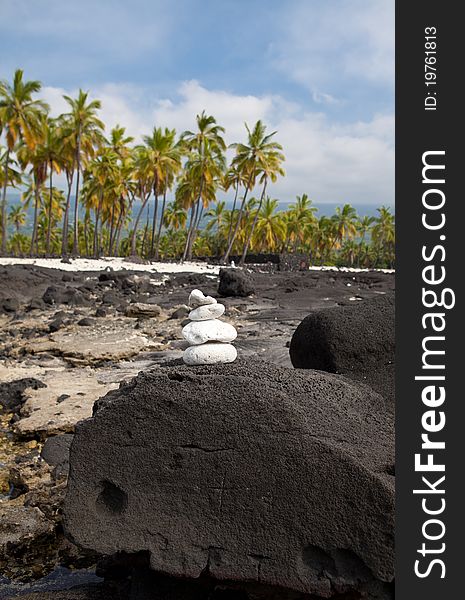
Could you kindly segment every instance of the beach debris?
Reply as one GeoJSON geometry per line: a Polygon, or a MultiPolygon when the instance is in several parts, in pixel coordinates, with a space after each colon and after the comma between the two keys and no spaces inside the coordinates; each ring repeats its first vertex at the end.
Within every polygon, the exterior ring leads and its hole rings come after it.
{"type": "Polygon", "coordinates": [[[184,362],[189,365],[199,365],[234,362],[237,357],[237,352],[234,346],[230,344],[237,336],[237,331],[233,326],[217,319],[225,313],[225,306],[210,296],[205,296],[200,290],[194,289],[189,296],[189,304],[192,309],[187,317],[191,320],[182,328],[182,335],[190,345],[184,352],[183,357],[184,362]]]}

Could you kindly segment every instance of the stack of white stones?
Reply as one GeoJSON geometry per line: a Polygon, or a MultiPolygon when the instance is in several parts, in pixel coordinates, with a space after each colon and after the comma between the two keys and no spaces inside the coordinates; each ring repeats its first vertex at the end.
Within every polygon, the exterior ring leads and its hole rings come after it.
{"type": "Polygon", "coordinates": [[[234,362],[237,357],[237,351],[231,343],[237,336],[237,331],[233,326],[218,319],[225,311],[225,306],[210,296],[205,296],[200,290],[194,289],[189,296],[189,305],[192,309],[188,316],[191,321],[182,330],[182,335],[190,345],[184,352],[183,357],[184,362],[189,365],[196,365],[234,362]]]}

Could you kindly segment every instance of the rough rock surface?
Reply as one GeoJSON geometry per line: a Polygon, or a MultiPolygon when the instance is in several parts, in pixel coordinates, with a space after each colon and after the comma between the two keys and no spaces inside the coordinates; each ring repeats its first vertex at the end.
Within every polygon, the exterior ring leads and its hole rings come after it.
{"type": "Polygon", "coordinates": [[[117,322],[102,322],[91,328],[85,328],[62,330],[52,333],[48,339],[40,338],[36,340],[31,340],[26,346],[26,351],[33,354],[44,353],[60,354],[68,361],[76,365],[83,364],[97,364],[109,361],[117,361],[134,356],[145,350],[149,350],[155,346],[147,336],[136,331],[130,324],[117,322]]]}
{"type": "Polygon", "coordinates": [[[255,292],[254,282],[251,275],[239,269],[233,268],[225,268],[221,269],[220,268],[218,293],[222,296],[231,296],[246,297],[255,292]]]}
{"type": "Polygon", "coordinates": [[[88,368],[51,373],[43,378],[46,386],[35,389],[28,388],[25,392],[26,401],[21,410],[22,418],[15,423],[14,428],[15,433],[22,437],[32,437],[72,431],[77,422],[90,416],[92,412],[92,406],[98,398],[117,386],[117,383],[102,384],[98,380],[95,372],[88,368]]]}
{"type": "Polygon", "coordinates": [[[54,475],[58,478],[68,476],[69,466],[69,454],[70,448],[73,438],[73,434],[66,433],[47,438],[41,451],[41,457],[49,465],[54,468],[54,475]]]}
{"type": "Polygon", "coordinates": [[[125,312],[126,316],[130,317],[139,318],[152,318],[160,315],[161,311],[160,307],[156,304],[136,303],[132,303],[127,307],[125,312]]]}
{"type": "Polygon", "coordinates": [[[24,393],[26,389],[30,388],[35,389],[46,387],[44,383],[34,378],[29,377],[13,381],[0,383],[0,406],[7,412],[15,412],[19,411],[26,400],[24,393]]]}
{"type": "Polygon", "coordinates": [[[297,328],[292,338],[289,351],[293,366],[297,368],[314,369],[343,374],[357,380],[364,381],[379,393],[394,402],[395,322],[395,304],[393,296],[381,296],[353,304],[320,310],[308,315],[297,328]]]}
{"type": "Polygon", "coordinates": [[[324,598],[353,593],[370,598],[391,598],[394,573],[394,490],[392,472],[394,457],[393,422],[382,398],[365,385],[331,374],[282,368],[251,359],[246,362],[192,368],[182,365],[160,366],[135,378],[96,402],[94,417],[78,424],[71,449],[69,486],[64,508],[65,530],[78,544],[101,553],[148,551],[151,569],[175,576],[194,578],[206,573],[218,580],[285,589],[324,598]]]}

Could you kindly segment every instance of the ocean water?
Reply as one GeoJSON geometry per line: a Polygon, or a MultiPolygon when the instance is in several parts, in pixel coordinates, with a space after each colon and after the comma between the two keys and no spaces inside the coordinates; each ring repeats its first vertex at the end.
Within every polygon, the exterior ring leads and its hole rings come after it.
{"type": "MultiPolygon", "coordinates": [[[[352,204],[359,217],[370,216],[376,217],[378,205],[368,204],[352,204]]],[[[342,203],[324,203],[313,205],[317,208],[316,217],[333,215],[337,206],[342,206],[342,203]]],[[[152,219],[154,202],[152,198],[144,210],[140,221],[141,227],[146,221],[148,217],[152,219]]],[[[20,193],[11,193],[7,195],[7,211],[9,212],[9,207],[20,203],[20,193]]],[[[27,221],[22,230],[28,233],[32,230],[33,212],[33,206],[27,212],[27,221]]],[[[289,201],[281,201],[279,205],[279,210],[286,210],[290,204],[294,204],[295,200],[289,201]]],[[[133,215],[139,211],[141,205],[140,201],[136,200],[133,209],[133,215]]],[[[233,201],[227,199],[226,204],[227,209],[232,209],[233,201]]],[[[388,205],[393,213],[396,211],[394,205],[388,205]]],[[[72,210],[71,215],[71,222],[73,221],[74,213],[72,210]]],[[[207,220],[203,218],[203,224],[205,225],[207,220]]],[[[10,223],[9,229],[13,229],[10,223]]],[[[74,198],[72,196],[72,206],[74,198]]],[[[161,201],[159,205],[161,210],[161,201]]],[[[171,200],[168,198],[167,203],[171,200]]]]}

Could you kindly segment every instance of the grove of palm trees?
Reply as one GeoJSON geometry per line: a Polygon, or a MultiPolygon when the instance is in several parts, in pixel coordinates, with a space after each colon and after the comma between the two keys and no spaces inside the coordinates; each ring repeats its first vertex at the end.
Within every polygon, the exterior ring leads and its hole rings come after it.
{"type": "Polygon", "coordinates": [[[307,255],[311,264],[373,268],[394,267],[394,216],[388,207],[378,208],[376,217],[359,215],[349,203],[338,207],[332,216],[321,216],[305,192],[291,202],[273,196],[273,183],[284,175],[285,151],[279,142],[279,132],[271,131],[259,120],[252,127],[245,123],[244,140],[226,145],[225,129],[204,111],[196,116],[194,130],[181,132],[156,124],[138,144],[121,125],[107,131],[98,114],[102,104],[80,89],[76,98],[64,96],[69,110],[57,117],[51,117],[49,106],[40,99],[41,82],[25,79],[22,70],[16,70],[12,82],[0,81],[0,234],[2,255],[29,256],[137,256],[141,258],[187,260],[197,257],[214,257],[224,263],[237,256],[243,264],[248,253],[297,253],[307,255]],[[20,201],[14,204],[7,202],[10,191],[20,194],[20,201]],[[281,200],[287,208],[279,209],[281,200]]]}

